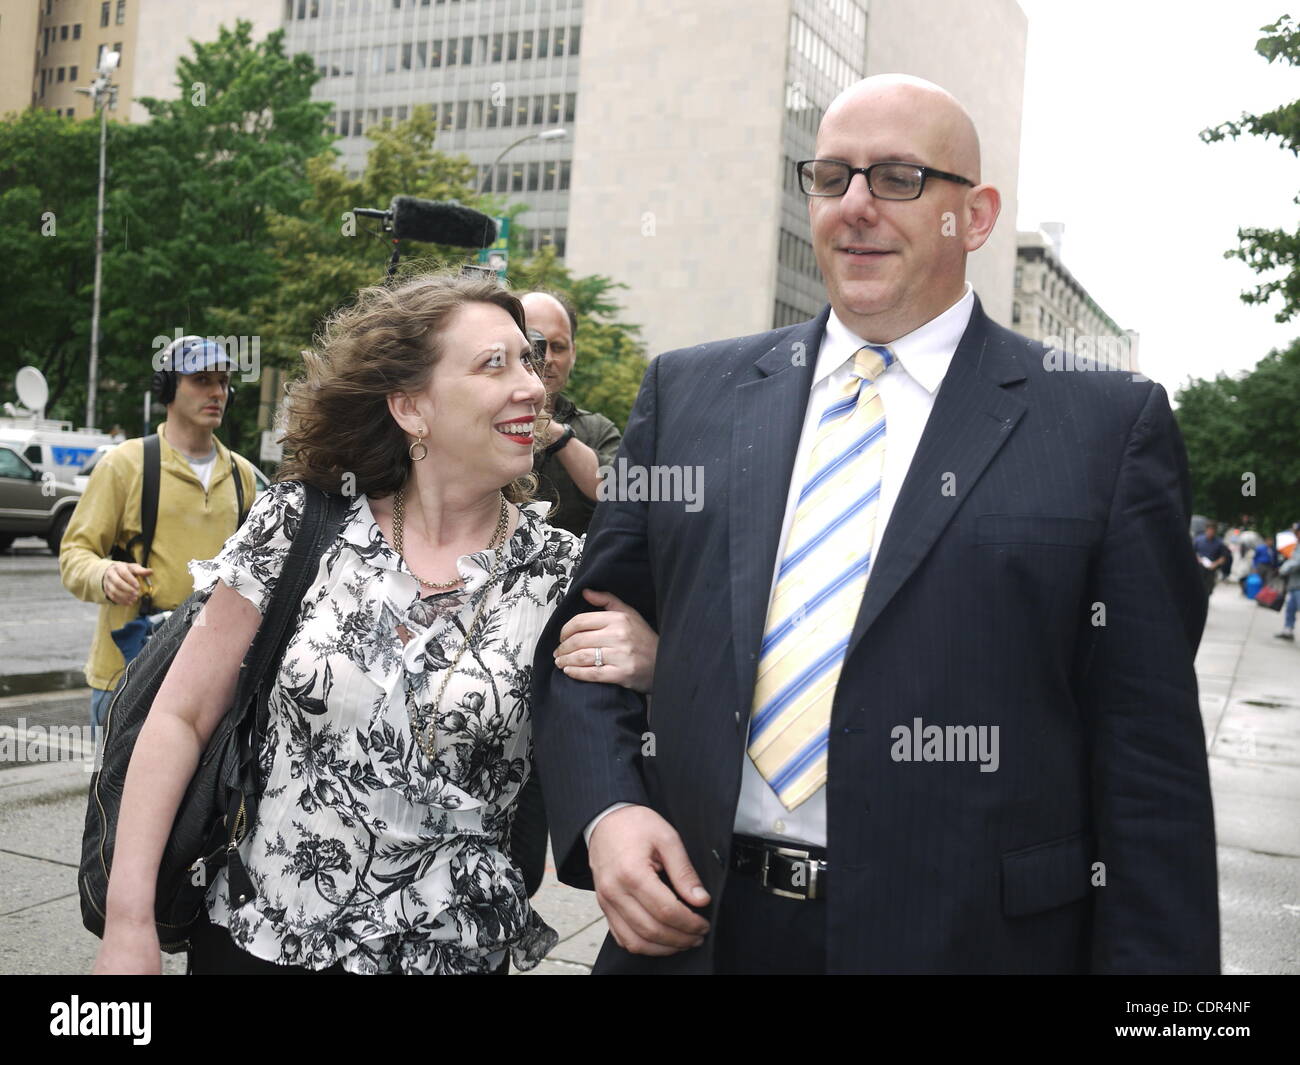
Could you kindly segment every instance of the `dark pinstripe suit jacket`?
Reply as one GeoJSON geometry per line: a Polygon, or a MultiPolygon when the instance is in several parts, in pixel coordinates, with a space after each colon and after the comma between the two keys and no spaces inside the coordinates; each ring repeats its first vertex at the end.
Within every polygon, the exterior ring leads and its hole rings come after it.
{"type": "MultiPolygon", "coordinates": [[[[838,972],[1216,972],[1219,947],[1213,816],[1193,660],[1207,610],[1188,536],[1189,494],[1185,452],[1162,387],[1123,372],[1048,371],[1043,347],[991,322],[977,303],[936,400],[873,566],[834,699],[826,805],[832,887],[826,903],[829,969],[838,972]],[[895,761],[891,731],[920,717],[925,725],[998,726],[1000,765],[983,773],[973,761],[895,761]]],[[[596,813],[618,800],[650,805],[675,826],[715,903],[723,889],[765,610],[791,473],[828,307],[816,320],[763,334],[663,354],[648,369],[619,454],[631,465],[703,467],[703,508],[691,514],[681,502],[606,501],[596,509],[579,574],[539,643],[535,674],[536,746],[560,875],[568,884],[591,886],[582,829],[596,813]],[[571,681],[551,666],[559,627],[587,609],[581,588],[607,589],[637,607],[661,632],[652,705],[619,687],[571,681]],[[654,733],[654,756],[641,755],[646,732],[654,733]]],[[[713,943],[664,959],[633,957],[609,939],[596,971],[708,972],[713,943]]]]}

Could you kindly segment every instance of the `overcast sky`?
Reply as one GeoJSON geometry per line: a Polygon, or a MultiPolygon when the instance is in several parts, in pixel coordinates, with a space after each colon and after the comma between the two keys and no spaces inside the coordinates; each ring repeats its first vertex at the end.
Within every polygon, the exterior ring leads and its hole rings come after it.
{"type": "Polygon", "coordinates": [[[1247,306],[1238,296],[1258,278],[1243,262],[1221,258],[1235,244],[1238,226],[1294,229],[1299,216],[1300,160],[1273,140],[1251,137],[1209,145],[1199,140],[1199,131],[1246,112],[1259,114],[1300,96],[1300,71],[1279,61],[1269,64],[1253,50],[1260,29],[1288,9],[1288,0],[1165,3],[1154,0],[1018,0],[1029,20],[1018,198],[1018,229],[1033,229],[1042,221],[1064,222],[1063,262],[1120,327],[1140,331],[1140,367],[1172,392],[1189,378],[1248,370],[1271,349],[1300,336],[1300,317],[1281,325],[1272,320],[1278,304],[1247,306]]]}

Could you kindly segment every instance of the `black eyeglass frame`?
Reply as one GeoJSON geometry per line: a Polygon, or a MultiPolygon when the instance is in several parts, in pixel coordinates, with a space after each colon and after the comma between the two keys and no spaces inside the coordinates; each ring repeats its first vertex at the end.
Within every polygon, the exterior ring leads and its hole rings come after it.
{"type": "Polygon", "coordinates": [[[851,185],[853,177],[857,174],[862,174],[873,197],[892,202],[909,202],[919,198],[923,195],[928,177],[933,177],[973,187],[975,183],[961,176],[926,166],[903,161],[889,160],[878,162],[867,167],[853,167],[841,160],[820,158],[795,162],[796,176],[802,193],[809,197],[832,198],[845,195],[851,185]],[[878,195],[872,186],[871,172],[882,166],[906,166],[918,171],[920,178],[920,185],[915,196],[901,198],[878,195]],[[808,191],[805,187],[803,167],[812,163],[832,163],[847,169],[849,176],[841,193],[821,193],[808,191]]]}

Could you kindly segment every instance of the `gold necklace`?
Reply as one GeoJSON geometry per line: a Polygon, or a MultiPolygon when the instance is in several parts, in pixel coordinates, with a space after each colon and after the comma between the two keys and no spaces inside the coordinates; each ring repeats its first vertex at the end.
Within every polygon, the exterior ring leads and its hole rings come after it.
{"type": "MultiPolygon", "coordinates": [[[[403,549],[404,504],[404,485],[395,492],[393,508],[393,536],[395,550],[404,562],[403,549]]],[[[504,494],[499,492],[500,504],[500,513],[494,534],[488,545],[487,550],[495,550],[504,543],[509,521],[509,512],[504,494]]],[[[446,590],[462,582],[464,578],[459,576],[451,581],[439,583],[426,580],[413,572],[408,564],[408,569],[420,585],[435,590],[446,590]]]]}

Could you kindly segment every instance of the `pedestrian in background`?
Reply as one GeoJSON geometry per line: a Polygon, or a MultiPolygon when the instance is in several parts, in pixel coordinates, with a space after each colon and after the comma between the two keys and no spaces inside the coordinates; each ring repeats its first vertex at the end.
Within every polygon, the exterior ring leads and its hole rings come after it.
{"type": "Polygon", "coordinates": [[[1222,570],[1231,565],[1231,553],[1226,544],[1217,537],[1217,526],[1213,523],[1208,523],[1203,534],[1194,541],[1194,551],[1201,561],[1203,586],[1207,598],[1212,592],[1222,570]]]}
{"type": "Polygon", "coordinates": [[[232,362],[224,348],[205,338],[186,336],[172,342],[162,353],[151,383],[155,400],[166,407],[166,419],[157,429],[159,465],[157,511],[147,565],[142,565],[144,523],[142,512],[146,455],[144,438],[127,440],[107,452],[93,470],[63,538],[59,557],[62,582],[76,598],[102,606],[84,672],[91,691],[91,728],[102,726],[112,691],[127,661],[111,635],[138,616],[144,595],[153,610],[171,610],[193,592],[188,562],[215,556],[252,505],[257,490],[251,462],[229,450],[215,435],[230,402],[232,362]]]}
{"type": "MultiPolygon", "coordinates": [[[[1277,638],[1293,641],[1297,613],[1300,609],[1300,543],[1293,548],[1291,556],[1281,563],[1278,573],[1285,581],[1285,592],[1286,598],[1283,630],[1276,634],[1277,638]]],[[[1295,534],[1300,535],[1300,523],[1295,523],[1290,530],[1295,534]]]]}

